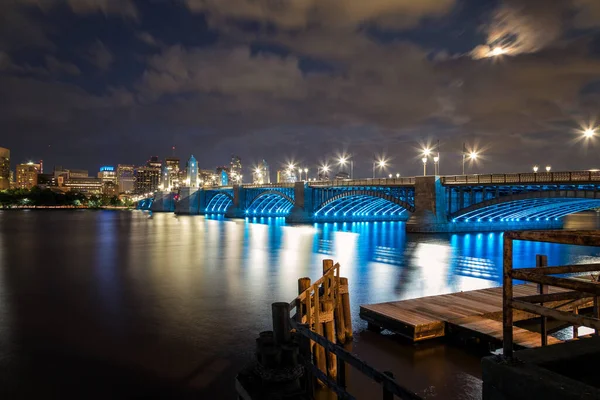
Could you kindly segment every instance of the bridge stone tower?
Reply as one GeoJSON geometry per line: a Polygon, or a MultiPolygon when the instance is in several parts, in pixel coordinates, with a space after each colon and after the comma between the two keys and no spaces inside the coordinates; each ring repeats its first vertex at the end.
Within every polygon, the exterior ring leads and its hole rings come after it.
{"type": "Polygon", "coordinates": [[[314,213],[312,201],[312,188],[303,182],[295,182],[294,189],[294,194],[295,202],[290,214],[286,219],[288,222],[295,223],[309,223],[313,221],[313,213],[314,213]]]}
{"type": "Polygon", "coordinates": [[[225,217],[230,218],[245,218],[245,211],[246,193],[241,185],[233,185],[233,204],[228,209],[225,214],[225,217]]]}
{"type": "Polygon", "coordinates": [[[406,223],[406,230],[410,232],[449,232],[449,223],[446,209],[447,207],[446,191],[439,176],[424,176],[415,178],[415,211],[406,223]]]}

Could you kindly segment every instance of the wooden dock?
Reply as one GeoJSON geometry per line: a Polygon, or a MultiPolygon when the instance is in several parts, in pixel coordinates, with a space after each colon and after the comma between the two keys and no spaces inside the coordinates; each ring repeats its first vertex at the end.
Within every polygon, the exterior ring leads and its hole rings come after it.
{"type": "MultiPolygon", "coordinates": [[[[449,333],[461,333],[498,343],[502,342],[502,287],[491,288],[384,303],[365,305],[360,306],[360,317],[372,326],[389,330],[415,341],[420,341],[444,336],[449,333]]],[[[539,347],[541,343],[541,334],[517,327],[513,327],[515,345],[524,348],[539,347]]],[[[537,285],[532,284],[514,285],[514,296],[525,296],[538,294],[537,285]]],[[[521,312],[514,315],[515,321],[528,319],[534,316],[530,314],[521,312]]],[[[568,302],[555,302],[555,304],[548,303],[548,306],[559,308],[569,308],[568,302]]],[[[568,290],[550,286],[549,293],[558,293],[568,290]]],[[[548,343],[553,344],[561,341],[549,335],[548,343]]],[[[579,308],[587,306],[579,304],[579,308]]]]}

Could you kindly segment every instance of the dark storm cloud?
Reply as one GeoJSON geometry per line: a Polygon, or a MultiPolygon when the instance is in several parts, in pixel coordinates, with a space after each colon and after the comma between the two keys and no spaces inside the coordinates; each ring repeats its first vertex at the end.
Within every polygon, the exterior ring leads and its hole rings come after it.
{"type": "Polygon", "coordinates": [[[316,26],[353,27],[364,22],[372,21],[387,26],[403,27],[414,26],[422,17],[441,15],[449,11],[454,4],[456,0],[371,0],[367,1],[345,0],[299,0],[283,1],[261,0],[185,0],[191,10],[195,12],[207,12],[214,23],[218,24],[227,19],[238,19],[255,20],[267,23],[272,23],[284,29],[298,30],[316,26]]]}
{"type": "Polygon", "coordinates": [[[98,68],[102,70],[108,70],[112,64],[114,60],[114,56],[104,43],[100,40],[96,40],[90,47],[87,54],[87,58],[89,62],[98,68]]]}
{"type": "Polygon", "coordinates": [[[11,132],[26,132],[35,140],[58,136],[69,140],[72,145],[133,142],[142,154],[174,142],[195,152],[200,144],[213,164],[233,151],[267,152],[260,157],[281,157],[283,147],[315,159],[347,144],[367,157],[378,149],[389,147],[390,152],[413,153],[407,142],[433,137],[447,143],[445,149],[460,151],[462,140],[476,136],[487,143],[499,168],[512,169],[534,149],[545,149],[548,155],[559,157],[567,128],[598,110],[598,91],[581,92],[600,79],[600,60],[590,53],[590,41],[594,36],[599,2],[584,0],[549,2],[534,0],[501,2],[483,29],[487,34],[487,50],[495,38],[514,35],[521,51],[496,59],[473,59],[470,54],[452,54],[443,48],[429,48],[405,37],[382,41],[364,26],[371,24],[394,33],[417,28],[424,18],[444,19],[458,8],[453,0],[410,1],[294,0],[287,2],[236,0],[187,0],[185,4],[192,13],[206,13],[211,32],[218,32],[217,44],[188,46],[161,37],[161,30],[143,26],[142,14],[131,2],[93,1],[60,1],[40,2],[28,0],[29,6],[9,8],[18,17],[32,22],[62,6],[76,16],[104,15],[130,25],[132,40],[144,49],[134,56],[140,73],[116,85],[109,80],[120,73],[122,43],[92,36],[86,43],[89,53],[69,59],[58,55],[57,45],[46,39],[62,28],[45,20],[41,32],[33,28],[29,39],[0,35],[0,43],[10,43],[0,55],[0,100],[9,107],[0,108],[0,119],[11,132]],[[12,55],[15,48],[37,48],[42,62],[29,64],[12,55]],[[94,73],[94,90],[76,84],[88,78],[85,59],[105,73],[94,73]],[[567,40],[573,28],[587,29],[587,36],[567,40]],[[239,21],[259,21],[259,29],[249,29],[239,21]]]}

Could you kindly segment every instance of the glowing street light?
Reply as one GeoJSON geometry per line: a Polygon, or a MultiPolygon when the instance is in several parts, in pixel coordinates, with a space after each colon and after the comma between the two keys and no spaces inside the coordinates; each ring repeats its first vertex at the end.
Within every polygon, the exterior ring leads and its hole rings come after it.
{"type": "Polygon", "coordinates": [[[548,172],[548,174],[551,170],[551,166],[549,165],[548,164],[545,168],[546,172],[548,172]]]}
{"type": "Polygon", "coordinates": [[[423,157],[421,160],[423,163],[423,176],[426,176],[427,157],[423,157]]]}
{"type": "Polygon", "coordinates": [[[467,158],[472,162],[476,161],[480,154],[476,151],[471,150],[468,154],[466,149],[465,144],[463,144],[462,163],[462,174],[465,175],[465,162],[467,158]]]}
{"type": "Polygon", "coordinates": [[[439,152],[438,155],[433,158],[434,162],[434,175],[439,175],[439,159],[440,161],[439,152]]]}
{"type": "Polygon", "coordinates": [[[423,150],[423,154],[426,158],[427,157],[431,154],[431,149],[427,148],[424,148],[423,150]]]}
{"type": "Polygon", "coordinates": [[[400,173],[396,173],[396,178],[399,178],[400,177],[400,173]]]}
{"type": "Polygon", "coordinates": [[[393,176],[392,174],[389,174],[389,175],[390,180],[393,176]]]}
{"type": "Polygon", "coordinates": [[[304,170],[306,177],[307,182],[308,180],[308,168],[304,168],[304,170]]]}
{"type": "Polygon", "coordinates": [[[534,165],[533,168],[533,172],[536,173],[538,172],[539,167],[536,165],[534,165]]]}
{"type": "Polygon", "coordinates": [[[339,166],[340,164],[343,168],[349,161],[351,170],[350,173],[350,179],[353,179],[353,161],[349,156],[343,155],[338,160],[339,166]]]}
{"type": "MultiPolygon", "coordinates": [[[[320,170],[323,174],[324,175],[328,174],[330,168],[328,164],[322,164],[318,169],[318,171],[320,170]]],[[[322,177],[318,172],[319,178],[320,180],[324,180],[324,176],[322,177]]]]}
{"type": "Polygon", "coordinates": [[[376,167],[380,169],[384,169],[387,165],[387,161],[384,159],[380,159],[377,161],[373,161],[373,174],[372,176],[374,180],[375,178],[375,173],[376,167]]]}

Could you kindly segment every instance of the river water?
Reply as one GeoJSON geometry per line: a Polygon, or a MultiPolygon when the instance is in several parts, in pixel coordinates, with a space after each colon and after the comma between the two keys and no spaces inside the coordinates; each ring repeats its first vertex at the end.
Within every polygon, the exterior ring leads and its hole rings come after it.
{"type": "MultiPolygon", "coordinates": [[[[322,259],[330,258],[341,264],[342,275],[349,278],[355,340],[351,350],[379,369],[393,371],[399,382],[426,398],[480,399],[481,387],[479,363],[482,354],[439,341],[413,345],[393,335],[372,334],[358,317],[359,305],[496,286],[501,285],[502,233],[483,233],[428,235],[406,234],[401,222],[323,224],[286,226],[282,219],[245,220],[215,220],[202,217],[132,211],[76,211],[0,211],[0,398],[30,398],[41,395],[52,398],[194,398],[234,399],[233,376],[251,358],[257,333],[270,327],[270,303],[277,301],[291,301],[296,295],[298,277],[320,277],[322,259]]],[[[600,249],[515,241],[515,266],[533,266],[536,254],[546,254],[550,265],[600,260],[600,249]]],[[[379,389],[353,374],[350,381],[359,398],[366,398],[379,389]]],[[[569,227],[598,227],[597,213],[577,215],[568,221],[569,227]]]]}

